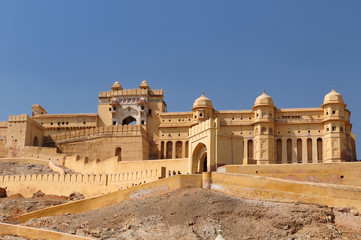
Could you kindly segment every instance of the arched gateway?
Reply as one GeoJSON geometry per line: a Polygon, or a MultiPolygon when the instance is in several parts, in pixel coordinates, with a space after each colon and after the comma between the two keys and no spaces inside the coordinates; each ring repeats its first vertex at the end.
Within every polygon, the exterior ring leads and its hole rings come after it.
{"type": "Polygon", "coordinates": [[[200,172],[205,172],[209,171],[208,167],[207,154],[207,148],[205,144],[201,143],[199,143],[194,150],[192,156],[192,173],[197,172],[202,173],[200,172]]]}

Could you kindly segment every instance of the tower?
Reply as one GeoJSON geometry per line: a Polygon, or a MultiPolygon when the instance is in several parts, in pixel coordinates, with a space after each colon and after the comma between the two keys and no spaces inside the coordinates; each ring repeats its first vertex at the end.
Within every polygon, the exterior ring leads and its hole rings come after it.
{"type": "Polygon", "coordinates": [[[257,98],[253,107],[254,117],[254,123],[253,121],[254,129],[254,157],[258,164],[266,164],[275,163],[274,144],[274,111],[275,107],[273,103],[273,99],[263,91],[263,94],[258,97],[257,98]]]}
{"type": "Polygon", "coordinates": [[[324,101],[322,107],[324,111],[324,135],[323,140],[325,144],[323,150],[324,162],[328,163],[345,161],[347,160],[346,131],[345,121],[347,116],[346,113],[346,104],[344,103],[342,95],[338,93],[332,88],[332,91],[325,96],[324,101]]]}

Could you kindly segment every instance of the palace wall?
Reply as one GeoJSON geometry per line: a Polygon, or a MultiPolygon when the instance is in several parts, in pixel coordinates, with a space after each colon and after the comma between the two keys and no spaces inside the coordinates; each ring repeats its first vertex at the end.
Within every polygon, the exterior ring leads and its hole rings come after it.
{"type": "Polygon", "coordinates": [[[103,160],[90,160],[86,157],[81,157],[79,155],[66,157],[64,162],[64,166],[77,172],[85,174],[111,174],[129,172],[145,171],[146,172],[150,169],[158,169],[159,178],[161,175],[161,169],[166,172],[171,171],[171,172],[175,171],[177,172],[179,171],[184,174],[188,172],[188,158],[180,159],[158,160],[125,161],[119,161],[120,157],[118,156],[103,160]]]}
{"type": "Polygon", "coordinates": [[[102,127],[70,132],[51,136],[62,153],[69,155],[78,155],[82,157],[87,157],[90,159],[97,159],[102,160],[119,155],[121,156],[121,160],[132,161],[141,159],[146,160],[149,156],[149,145],[146,133],[144,129],[141,125],[116,125],[112,126],[102,127]]]}

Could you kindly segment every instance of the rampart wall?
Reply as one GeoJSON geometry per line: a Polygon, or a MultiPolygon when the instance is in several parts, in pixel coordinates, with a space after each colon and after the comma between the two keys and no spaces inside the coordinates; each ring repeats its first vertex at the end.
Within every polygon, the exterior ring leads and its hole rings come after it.
{"type": "Polygon", "coordinates": [[[339,207],[356,209],[357,211],[361,211],[361,187],[356,187],[344,186],[332,184],[315,183],[273,178],[269,177],[240,174],[221,173],[213,172],[210,177],[210,188],[213,190],[223,192],[232,195],[252,199],[258,199],[285,202],[298,202],[314,204],[326,205],[330,207],[339,207]]]}
{"type": "Polygon", "coordinates": [[[361,186],[361,162],[347,162],[343,163],[323,164],[282,164],[260,165],[230,165],[226,166],[226,172],[230,173],[247,174],[263,176],[302,181],[321,183],[327,183],[354,186],[361,186]]]}
{"type": "Polygon", "coordinates": [[[111,193],[93,197],[77,201],[59,205],[36,211],[21,216],[18,220],[20,222],[25,222],[32,218],[37,218],[47,216],[52,216],[67,213],[79,213],[91,210],[107,207],[126,200],[140,199],[152,196],[156,196],[182,188],[195,187],[202,187],[202,175],[177,175],[172,177],[163,179],[138,186],[111,193]]]}
{"type": "Polygon", "coordinates": [[[12,195],[18,193],[22,194],[25,197],[31,197],[36,191],[40,190],[46,194],[61,195],[67,196],[74,192],[79,192],[87,197],[107,193],[121,189],[153,181],[159,179],[159,169],[149,169],[145,171],[126,172],[119,174],[95,174],[71,174],[64,175],[56,174],[45,174],[0,176],[0,187],[7,187],[7,194],[12,195]]]}

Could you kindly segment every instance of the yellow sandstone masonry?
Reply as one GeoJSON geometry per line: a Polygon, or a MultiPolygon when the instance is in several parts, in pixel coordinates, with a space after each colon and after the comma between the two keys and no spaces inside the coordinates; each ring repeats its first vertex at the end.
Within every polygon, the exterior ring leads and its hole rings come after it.
{"type": "Polygon", "coordinates": [[[91,238],[83,237],[59,232],[42,229],[40,229],[28,227],[17,225],[8,224],[4,223],[0,223],[0,236],[3,235],[14,235],[31,239],[35,239],[56,240],[54,239],[61,240],[89,240],[93,238],[91,238]]]}

